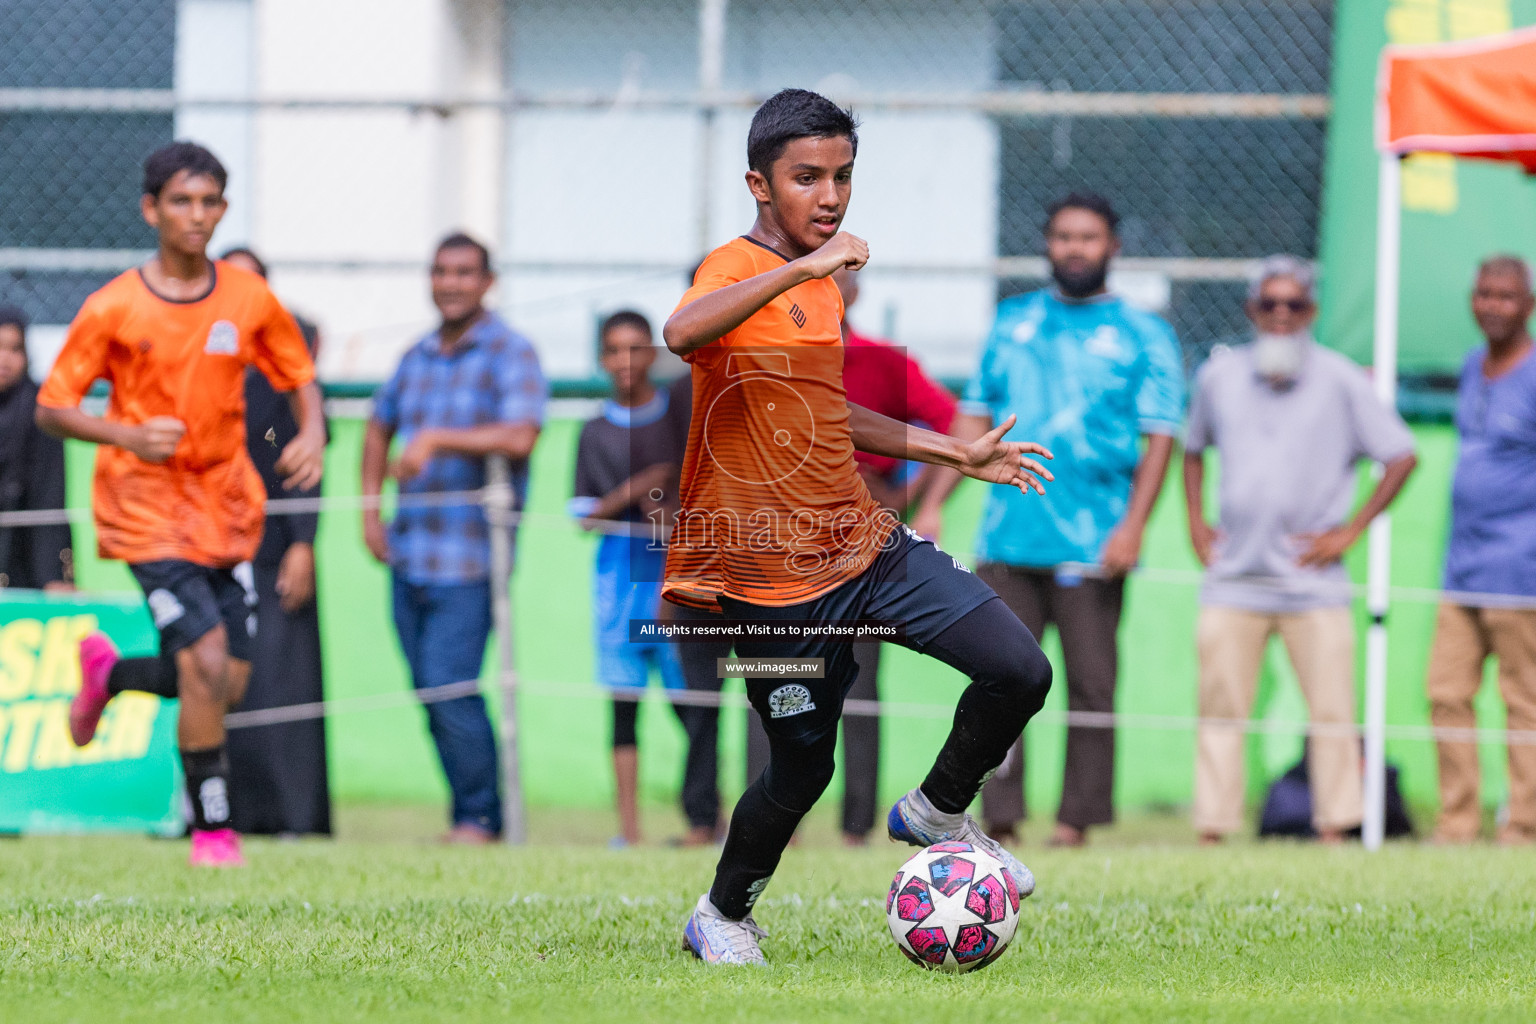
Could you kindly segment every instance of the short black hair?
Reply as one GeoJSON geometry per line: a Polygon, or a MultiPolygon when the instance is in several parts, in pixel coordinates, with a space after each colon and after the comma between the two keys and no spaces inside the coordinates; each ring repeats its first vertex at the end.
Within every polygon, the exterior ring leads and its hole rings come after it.
{"type": "Polygon", "coordinates": [[[168,183],[178,172],[186,171],[194,175],[206,175],[213,178],[222,193],[227,184],[227,170],[212,152],[202,146],[190,141],[176,141],[154,151],[144,162],[143,193],[157,198],[168,183]]]}
{"type": "Polygon", "coordinates": [[[1120,218],[1110,201],[1103,195],[1090,191],[1073,191],[1049,204],[1046,209],[1046,218],[1042,227],[1043,231],[1048,232],[1056,216],[1065,209],[1082,209],[1100,216],[1105,222],[1111,234],[1117,234],[1120,218]]]}
{"type": "Polygon", "coordinates": [[[0,309],[0,327],[7,326],[15,326],[21,334],[24,341],[29,323],[28,319],[21,308],[11,305],[2,305],[0,309]]]}
{"type": "Polygon", "coordinates": [[[229,249],[219,258],[224,261],[237,256],[244,256],[256,266],[258,274],[264,279],[268,277],[268,269],[266,263],[251,248],[244,246],[239,246],[229,249]]]}
{"type": "Polygon", "coordinates": [[[610,331],[619,327],[631,327],[643,332],[649,337],[654,337],[650,322],[644,315],[636,311],[626,309],[612,313],[603,320],[599,328],[599,340],[605,339],[610,331]]]}
{"type": "Polygon", "coordinates": [[[460,231],[456,231],[443,238],[434,249],[434,257],[445,250],[467,248],[476,250],[480,255],[482,271],[487,274],[492,273],[492,259],[488,247],[467,233],[460,231]]]}
{"type": "Polygon", "coordinates": [[[781,156],[788,143],[799,138],[848,138],[856,155],[858,146],[857,121],[851,110],[842,109],[822,95],[805,89],[783,89],[764,102],[754,114],[748,134],[747,157],[749,168],[767,176],[773,163],[781,156]]]}
{"type": "Polygon", "coordinates": [[[1534,283],[1531,265],[1521,256],[1508,253],[1499,253],[1486,258],[1479,263],[1477,276],[1507,274],[1517,276],[1522,280],[1527,291],[1531,290],[1534,283]]]}

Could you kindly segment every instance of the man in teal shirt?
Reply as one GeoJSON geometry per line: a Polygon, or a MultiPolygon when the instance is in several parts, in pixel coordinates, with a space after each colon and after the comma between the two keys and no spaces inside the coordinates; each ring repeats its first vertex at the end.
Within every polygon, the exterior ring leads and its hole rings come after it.
{"type": "MultiPolygon", "coordinates": [[[[1107,199],[1092,193],[1073,193],[1050,206],[1044,232],[1054,286],[1002,301],[976,373],[966,387],[956,434],[977,437],[1013,412],[1020,417],[1011,434],[1040,441],[1054,453],[1056,482],[1044,497],[997,492],[989,495],[978,536],[979,572],[1037,637],[1052,623],[1059,631],[1064,653],[1070,711],[1113,712],[1117,668],[1117,635],[1126,573],[1137,563],[1146,522],[1165,476],[1183,410],[1185,383],[1177,338],[1164,320],[1131,307],[1105,288],[1109,265],[1119,249],[1118,217],[1107,199]]],[[[1079,846],[1090,826],[1112,821],[1114,732],[1106,726],[1081,726],[1068,729],[1064,785],[1053,845],[1079,846]]],[[[992,836],[1011,835],[1024,816],[1022,739],[982,793],[983,812],[992,836]]]]}

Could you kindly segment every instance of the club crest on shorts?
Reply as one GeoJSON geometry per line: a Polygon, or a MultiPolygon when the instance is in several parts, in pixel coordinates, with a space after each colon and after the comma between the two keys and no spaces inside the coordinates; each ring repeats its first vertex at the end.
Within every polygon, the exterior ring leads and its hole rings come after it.
{"type": "Polygon", "coordinates": [[[810,692],[805,686],[797,684],[787,684],[776,689],[769,694],[767,700],[772,718],[783,718],[806,712],[815,709],[810,692]]]}
{"type": "Polygon", "coordinates": [[[232,322],[220,319],[211,326],[205,346],[205,353],[211,354],[234,355],[238,353],[238,330],[232,322]]]}
{"type": "Polygon", "coordinates": [[[175,594],[165,588],[157,588],[148,595],[147,601],[155,627],[162,629],[181,618],[185,612],[184,607],[175,594]]]}

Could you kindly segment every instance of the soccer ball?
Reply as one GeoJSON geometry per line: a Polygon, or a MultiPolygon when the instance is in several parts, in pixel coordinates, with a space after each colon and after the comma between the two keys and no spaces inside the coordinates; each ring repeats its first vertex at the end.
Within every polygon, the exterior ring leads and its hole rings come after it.
{"type": "Polygon", "coordinates": [[[1014,936],[1018,924],[1020,899],[1014,882],[1000,862],[990,854],[965,842],[944,842],[927,847],[910,858],[895,875],[887,900],[887,922],[901,952],[917,965],[953,973],[967,972],[986,966],[1002,954],[1014,936]]]}

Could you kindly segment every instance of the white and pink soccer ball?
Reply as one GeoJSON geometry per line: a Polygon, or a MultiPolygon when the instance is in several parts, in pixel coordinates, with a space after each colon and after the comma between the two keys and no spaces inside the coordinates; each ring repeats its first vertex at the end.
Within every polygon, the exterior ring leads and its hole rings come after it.
{"type": "Polygon", "coordinates": [[[910,858],[895,875],[887,900],[887,922],[900,951],[913,962],[930,969],[956,973],[979,969],[996,960],[1012,941],[1018,925],[1020,900],[1017,888],[1001,863],[994,856],[965,842],[944,842],[927,847],[910,858]]]}

